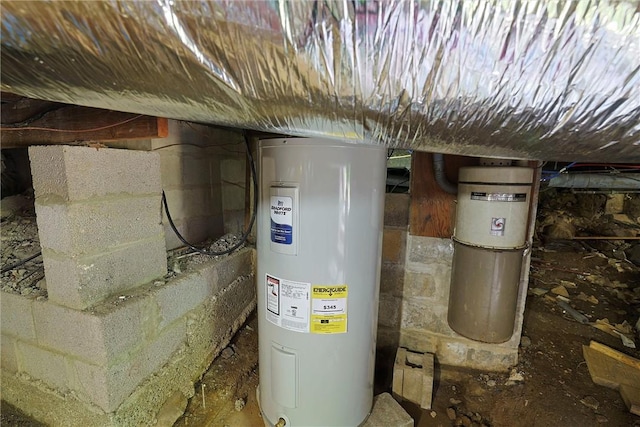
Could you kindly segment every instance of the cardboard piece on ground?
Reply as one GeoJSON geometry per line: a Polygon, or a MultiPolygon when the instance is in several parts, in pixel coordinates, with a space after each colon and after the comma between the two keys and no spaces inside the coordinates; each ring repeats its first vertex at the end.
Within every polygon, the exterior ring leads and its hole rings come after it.
{"type": "Polygon", "coordinates": [[[640,389],[637,388],[640,383],[640,360],[636,359],[602,344],[597,342],[591,341],[589,346],[583,346],[583,354],[587,363],[589,372],[594,383],[618,390],[619,390],[626,405],[632,413],[637,414],[640,412],[640,389]]]}

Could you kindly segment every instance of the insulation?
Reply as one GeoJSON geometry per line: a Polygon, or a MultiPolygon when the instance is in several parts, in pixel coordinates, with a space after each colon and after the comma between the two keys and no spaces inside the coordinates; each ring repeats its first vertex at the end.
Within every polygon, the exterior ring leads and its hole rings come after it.
{"type": "Polygon", "coordinates": [[[41,99],[301,136],[320,136],[419,150],[482,156],[556,160],[640,162],[640,9],[634,1],[520,1],[510,0],[350,1],[128,1],[40,2],[2,1],[1,90],[41,99]]]}

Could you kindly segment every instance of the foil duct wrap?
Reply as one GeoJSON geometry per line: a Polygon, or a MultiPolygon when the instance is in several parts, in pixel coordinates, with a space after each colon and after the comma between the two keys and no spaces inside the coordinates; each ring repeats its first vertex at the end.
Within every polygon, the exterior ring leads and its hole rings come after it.
{"type": "Polygon", "coordinates": [[[640,7],[634,1],[464,0],[398,1],[180,1],[176,0],[75,2],[29,2],[2,1],[1,86],[5,91],[42,99],[299,136],[319,136],[419,150],[482,156],[558,160],[640,162],[640,7]]]}

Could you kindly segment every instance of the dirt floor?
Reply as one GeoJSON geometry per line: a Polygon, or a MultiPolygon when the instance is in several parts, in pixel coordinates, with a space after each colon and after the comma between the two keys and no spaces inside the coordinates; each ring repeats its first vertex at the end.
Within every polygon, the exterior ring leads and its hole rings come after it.
{"type": "Polygon", "coordinates": [[[193,426],[221,427],[226,426],[232,427],[239,426],[263,426],[262,420],[256,398],[256,389],[258,385],[258,351],[257,318],[255,312],[233,339],[231,343],[212,364],[201,380],[196,386],[196,395],[190,400],[184,415],[175,423],[174,427],[193,426]]]}

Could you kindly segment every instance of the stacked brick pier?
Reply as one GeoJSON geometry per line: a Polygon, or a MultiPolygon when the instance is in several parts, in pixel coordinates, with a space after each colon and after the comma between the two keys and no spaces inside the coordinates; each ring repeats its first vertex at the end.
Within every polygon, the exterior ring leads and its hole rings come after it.
{"type": "Polygon", "coordinates": [[[49,298],[42,300],[1,292],[2,366],[3,398],[35,418],[52,425],[91,425],[96,426],[153,425],[159,409],[178,394],[180,402],[193,395],[193,384],[240,326],[255,306],[254,251],[245,249],[230,256],[206,262],[169,280],[164,279],[167,269],[164,229],[161,223],[161,194],[160,157],[154,152],[63,146],[29,148],[36,201],[36,212],[49,298]]]}

